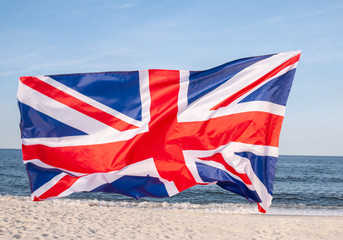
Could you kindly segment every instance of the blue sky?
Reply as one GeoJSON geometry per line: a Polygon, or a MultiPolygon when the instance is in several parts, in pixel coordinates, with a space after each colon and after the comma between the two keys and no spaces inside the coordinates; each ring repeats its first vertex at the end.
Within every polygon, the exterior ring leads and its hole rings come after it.
{"type": "Polygon", "coordinates": [[[333,155],[343,155],[343,67],[343,1],[337,1],[197,1],[136,1],[94,0],[72,1],[50,1],[0,0],[0,104],[1,108],[0,125],[0,148],[20,148],[19,113],[16,100],[18,77],[26,75],[36,75],[87,72],[135,70],[152,68],[173,69],[204,70],[238,58],[296,50],[302,50],[302,55],[297,70],[288,103],[280,141],[280,154],[333,155]]]}

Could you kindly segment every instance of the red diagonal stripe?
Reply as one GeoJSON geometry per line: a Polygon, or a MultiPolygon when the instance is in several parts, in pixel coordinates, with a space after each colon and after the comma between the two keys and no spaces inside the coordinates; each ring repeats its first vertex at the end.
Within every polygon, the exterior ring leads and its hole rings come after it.
{"type": "Polygon", "coordinates": [[[58,181],[55,185],[50,188],[44,193],[40,196],[34,198],[34,201],[39,201],[52,197],[56,197],[74,184],[80,177],[74,177],[67,175],[66,175],[58,181]]]}
{"type": "Polygon", "coordinates": [[[101,110],[68,94],[44,82],[37,78],[33,77],[21,77],[20,80],[22,83],[43,94],[55,100],[76,110],[103,123],[107,125],[120,131],[124,131],[130,129],[139,128],[136,126],[132,125],[101,110]]]}
{"type": "Polygon", "coordinates": [[[266,213],[266,210],[262,208],[259,202],[257,202],[259,212],[264,213],[266,213]]]}
{"type": "Polygon", "coordinates": [[[216,153],[215,155],[208,157],[198,158],[202,160],[213,161],[217,162],[221,164],[231,173],[237,176],[242,179],[242,181],[246,184],[250,185],[252,184],[250,180],[247,175],[243,173],[239,173],[231,166],[226,162],[221,153],[216,153]]]}
{"type": "Polygon", "coordinates": [[[288,60],[260,78],[243,88],[224,100],[212,108],[210,109],[212,110],[216,110],[222,107],[226,107],[227,106],[234,101],[257,86],[263,82],[269,79],[274,76],[282,70],[287,67],[299,61],[300,57],[300,54],[299,54],[288,60]]]}

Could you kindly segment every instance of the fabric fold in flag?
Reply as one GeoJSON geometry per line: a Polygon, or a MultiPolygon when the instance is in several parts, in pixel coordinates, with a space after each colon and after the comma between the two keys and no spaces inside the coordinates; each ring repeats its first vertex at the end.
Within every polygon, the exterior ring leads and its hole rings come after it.
{"type": "Polygon", "coordinates": [[[279,137],[287,100],[301,51],[283,53],[239,59],[205,71],[165,70],[156,69],[124,72],[89,73],[20,77],[17,95],[21,117],[20,125],[21,129],[23,160],[28,173],[33,201],[39,201],[67,196],[75,192],[107,192],[123,194],[138,199],[144,197],[170,197],[196,185],[216,184],[222,188],[240,195],[252,202],[257,202],[259,212],[266,212],[271,204],[278,151],[279,137]]]}

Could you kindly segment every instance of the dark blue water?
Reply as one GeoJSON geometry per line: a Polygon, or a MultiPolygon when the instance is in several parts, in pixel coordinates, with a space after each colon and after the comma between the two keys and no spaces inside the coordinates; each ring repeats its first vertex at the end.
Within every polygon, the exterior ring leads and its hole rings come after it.
{"type": "MultiPolygon", "coordinates": [[[[291,210],[294,212],[301,210],[305,214],[312,212],[319,211],[329,212],[341,215],[343,214],[343,157],[303,156],[280,156],[278,159],[276,176],[274,186],[274,197],[271,209],[279,209],[279,211],[273,211],[279,213],[281,209],[291,210]]],[[[156,199],[158,198],[147,198],[136,200],[130,198],[119,194],[97,193],[79,193],[69,196],[68,199],[77,199],[134,204],[145,204],[146,207],[150,204],[165,204],[168,206],[180,206],[185,203],[188,207],[199,208],[228,208],[239,208],[248,209],[253,207],[245,198],[222,189],[215,185],[211,186],[196,186],[170,198],[156,199]]],[[[30,197],[30,189],[27,174],[22,159],[21,150],[0,149],[0,195],[26,197],[30,197]]],[[[257,205],[253,205],[254,210],[257,205]]]]}

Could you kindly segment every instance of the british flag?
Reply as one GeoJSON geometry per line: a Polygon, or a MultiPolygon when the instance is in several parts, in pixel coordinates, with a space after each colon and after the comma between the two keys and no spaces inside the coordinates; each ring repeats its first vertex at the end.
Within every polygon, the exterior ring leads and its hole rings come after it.
{"type": "Polygon", "coordinates": [[[300,56],[300,51],[239,59],[205,71],[165,70],[150,70],[123,72],[111,72],[22,77],[20,79],[17,97],[21,114],[22,151],[30,182],[33,201],[37,201],[66,196],[74,192],[110,192],[123,194],[136,198],[147,197],[169,197],[198,184],[215,184],[257,203],[260,212],[265,212],[271,204],[279,138],[286,103],[292,83],[296,66],[300,56]]]}

